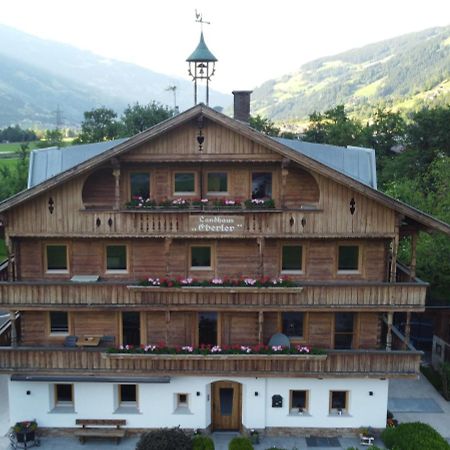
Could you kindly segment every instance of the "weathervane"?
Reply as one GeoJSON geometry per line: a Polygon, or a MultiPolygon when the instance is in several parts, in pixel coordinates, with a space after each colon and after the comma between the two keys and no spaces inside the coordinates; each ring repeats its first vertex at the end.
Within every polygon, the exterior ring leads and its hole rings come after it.
{"type": "Polygon", "coordinates": [[[201,32],[203,32],[203,24],[207,24],[210,25],[211,23],[207,21],[203,20],[203,18],[202,14],[197,11],[197,9],[195,9],[195,13],[196,19],[195,21],[198,23],[200,23],[201,28],[201,32]]]}
{"type": "Polygon", "coordinates": [[[210,22],[203,20],[202,14],[195,10],[196,23],[200,23],[201,31],[200,41],[197,47],[191,55],[186,60],[189,64],[188,72],[194,82],[194,103],[197,104],[197,86],[199,80],[206,80],[206,104],[209,105],[209,83],[215,71],[215,63],[217,59],[210,51],[206,45],[203,34],[203,24],[210,24],[210,22]]]}

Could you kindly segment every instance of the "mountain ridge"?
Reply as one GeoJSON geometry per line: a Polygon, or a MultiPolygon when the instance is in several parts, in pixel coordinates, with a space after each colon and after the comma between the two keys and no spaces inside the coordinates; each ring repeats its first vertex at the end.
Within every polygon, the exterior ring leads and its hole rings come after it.
{"type": "Polygon", "coordinates": [[[363,116],[372,108],[380,104],[391,107],[403,102],[405,108],[419,104],[431,103],[437,99],[450,99],[450,26],[433,28],[396,37],[314,60],[304,64],[298,70],[277,79],[268,80],[256,89],[253,94],[252,109],[257,113],[275,120],[301,119],[316,111],[323,111],[342,103],[350,110],[363,116]],[[429,102],[423,97],[426,92],[432,97],[429,102]]]}
{"type": "MultiPolygon", "coordinates": [[[[55,116],[54,112],[59,104],[64,111],[66,125],[75,126],[81,123],[84,111],[104,105],[113,109],[120,113],[129,104],[139,102],[144,105],[154,101],[173,107],[173,93],[166,90],[169,85],[177,85],[177,106],[183,110],[193,105],[193,87],[189,80],[170,76],[133,64],[103,57],[86,50],[81,50],[68,44],[42,39],[13,28],[0,24],[0,68],[4,62],[9,68],[0,72],[0,99],[8,99],[8,110],[4,102],[0,102],[0,127],[16,123],[33,125],[34,123],[49,126],[55,124],[55,116]],[[36,97],[44,100],[43,104],[32,100],[28,92],[24,93],[14,83],[23,76],[37,89],[36,97]],[[73,89],[73,95],[69,97],[70,102],[64,101],[58,89],[52,89],[52,85],[65,86],[66,93],[73,89]],[[48,82],[46,87],[42,85],[44,73],[48,75],[48,82]],[[13,113],[17,110],[16,119],[13,113]]],[[[227,107],[231,102],[231,96],[212,90],[210,93],[211,103],[227,107]]]]}

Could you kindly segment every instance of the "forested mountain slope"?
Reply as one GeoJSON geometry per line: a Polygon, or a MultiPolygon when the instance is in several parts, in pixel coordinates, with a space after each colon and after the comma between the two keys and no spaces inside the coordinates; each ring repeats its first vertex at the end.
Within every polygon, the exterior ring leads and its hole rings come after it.
{"type": "MultiPolygon", "coordinates": [[[[27,127],[35,125],[51,127],[55,125],[55,111],[58,105],[63,111],[66,125],[72,126],[81,124],[84,111],[103,105],[115,109],[119,114],[127,104],[138,102],[145,104],[156,101],[173,107],[173,92],[167,91],[168,86],[177,85],[177,105],[183,110],[193,105],[193,86],[189,80],[172,77],[132,64],[105,58],[65,44],[41,39],[0,24],[0,128],[17,123],[27,127]]],[[[231,95],[226,95],[216,91],[211,91],[211,106],[220,105],[226,108],[231,102],[231,95]]]]}
{"type": "Polygon", "coordinates": [[[450,25],[409,34],[348,51],[340,54],[322,58],[303,65],[298,71],[276,80],[271,80],[254,90],[252,109],[255,114],[260,114],[275,120],[282,119],[302,118],[316,111],[323,111],[339,104],[344,104],[347,110],[352,111],[363,117],[367,115],[372,108],[381,104],[402,109],[410,109],[426,104],[437,105],[450,101],[450,25]]]}

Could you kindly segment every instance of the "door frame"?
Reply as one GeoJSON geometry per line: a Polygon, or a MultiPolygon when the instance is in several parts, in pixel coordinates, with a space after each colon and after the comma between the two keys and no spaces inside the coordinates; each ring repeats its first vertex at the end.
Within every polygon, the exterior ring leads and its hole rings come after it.
{"type": "Polygon", "coordinates": [[[242,383],[229,380],[219,380],[211,383],[211,427],[213,431],[241,431],[242,427],[242,383]],[[220,407],[220,402],[219,391],[220,387],[229,388],[233,388],[234,392],[237,393],[237,399],[233,403],[232,417],[231,421],[236,422],[236,427],[224,427],[219,422],[218,411],[220,407]]]}

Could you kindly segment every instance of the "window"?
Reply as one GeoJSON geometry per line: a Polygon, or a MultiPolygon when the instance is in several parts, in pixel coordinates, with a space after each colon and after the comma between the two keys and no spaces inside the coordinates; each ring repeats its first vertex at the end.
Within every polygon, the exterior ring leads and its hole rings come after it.
{"type": "Polygon", "coordinates": [[[191,269],[212,269],[211,258],[211,246],[192,246],[191,249],[191,269]]]}
{"type": "Polygon", "coordinates": [[[252,175],[252,199],[258,199],[271,198],[272,194],[272,173],[268,172],[253,172],[252,175]]]}
{"type": "Polygon", "coordinates": [[[338,271],[359,271],[359,246],[352,246],[339,246],[338,255],[338,271]]]}
{"type": "Polygon", "coordinates": [[[308,411],[308,407],[309,395],[308,391],[304,390],[290,390],[290,414],[302,414],[308,411]]]}
{"type": "Polygon", "coordinates": [[[118,389],[119,395],[119,406],[132,407],[137,407],[137,385],[133,384],[122,384],[124,385],[119,385],[118,389]]]}
{"type": "Polygon", "coordinates": [[[354,313],[348,312],[343,313],[335,313],[335,349],[351,349],[353,342],[354,318],[354,313]]]}
{"type": "Polygon", "coordinates": [[[282,259],[281,270],[284,272],[300,272],[303,270],[303,266],[302,255],[303,255],[302,246],[298,245],[284,245],[282,248],[282,259]]]}
{"type": "Polygon", "coordinates": [[[125,245],[110,245],[106,247],[106,255],[107,263],[106,265],[107,271],[127,271],[127,249],[125,245]]]}
{"type": "Polygon", "coordinates": [[[189,394],[185,393],[176,393],[175,396],[175,408],[174,413],[177,414],[190,414],[189,407],[189,394]]]}
{"type": "Polygon", "coordinates": [[[68,271],[67,246],[65,245],[46,245],[46,258],[47,272],[54,272],[59,273],[68,271]]]}
{"type": "Polygon", "coordinates": [[[290,337],[303,337],[303,312],[282,312],[282,333],[290,337]]]}
{"type": "Polygon", "coordinates": [[[142,197],[144,200],[150,198],[150,173],[130,173],[130,187],[131,199],[138,197],[142,197]]]}
{"type": "Polygon", "coordinates": [[[55,384],[55,407],[73,407],[73,384],[55,384]]]}
{"type": "Polygon", "coordinates": [[[49,314],[50,330],[50,334],[69,334],[68,313],[69,312],[52,311],[49,314]]]}
{"type": "Polygon", "coordinates": [[[330,414],[336,414],[340,415],[344,413],[348,413],[348,391],[330,391],[330,414]]]}
{"type": "Polygon", "coordinates": [[[198,316],[198,332],[199,346],[204,345],[209,345],[213,346],[217,345],[217,312],[201,312],[198,316]]]}
{"type": "Polygon", "coordinates": [[[125,345],[140,346],[141,341],[140,322],[141,324],[140,312],[130,312],[122,311],[122,344],[125,345]]]}
{"type": "Polygon", "coordinates": [[[175,193],[189,193],[187,194],[195,193],[195,173],[187,172],[182,172],[178,173],[175,173],[174,178],[174,185],[175,183],[174,189],[175,193]]]}
{"type": "Polygon", "coordinates": [[[210,172],[207,176],[207,193],[225,193],[228,191],[227,180],[227,173],[223,172],[210,172]]]}

